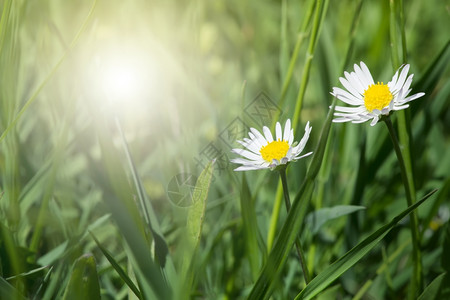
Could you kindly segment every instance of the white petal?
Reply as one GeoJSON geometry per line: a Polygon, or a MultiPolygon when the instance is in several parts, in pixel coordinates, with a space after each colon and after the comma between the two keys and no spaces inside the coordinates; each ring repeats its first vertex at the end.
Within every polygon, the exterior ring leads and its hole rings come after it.
{"type": "Polygon", "coordinates": [[[426,94],[422,92],[420,93],[415,94],[411,96],[410,96],[403,100],[402,104],[405,103],[406,103],[421,97],[425,95],[426,94]]]}
{"type": "Polygon", "coordinates": [[[395,92],[402,88],[404,84],[410,67],[408,63],[407,65],[404,66],[397,82],[394,88],[394,92],[395,92]]]}
{"type": "Polygon", "coordinates": [[[372,126],[376,125],[379,119],[378,116],[375,116],[371,122],[370,125],[372,126]]]}
{"type": "Polygon", "coordinates": [[[269,143],[273,142],[273,137],[268,127],[264,126],[263,129],[264,134],[266,139],[269,143]]]}
{"type": "Polygon", "coordinates": [[[232,149],[232,152],[236,154],[240,155],[251,160],[261,160],[261,155],[256,154],[247,150],[241,149],[232,149]]]}
{"type": "Polygon", "coordinates": [[[360,113],[365,111],[366,110],[364,106],[358,107],[350,107],[336,106],[335,109],[335,111],[341,112],[354,113],[360,113]]]}
{"type": "Polygon", "coordinates": [[[363,86],[364,90],[367,89],[370,84],[370,83],[369,79],[367,79],[364,73],[361,69],[357,64],[354,64],[354,68],[355,72],[358,77],[360,81],[363,86]]]}
{"type": "Polygon", "coordinates": [[[256,163],[255,161],[247,160],[249,159],[239,158],[234,158],[230,160],[230,162],[238,164],[247,165],[255,165],[256,163]]]}
{"type": "Polygon", "coordinates": [[[295,156],[295,157],[291,159],[293,160],[298,160],[305,157],[310,155],[314,153],[312,152],[310,152],[300,156],[295,156]]]}
{"type": "Polygon", "coordinates": [[[257,137],[251,132],[248,133],[251,139],[256,146],[260,149],[264,146],[266,145],[262,145],[259,141],[257,137]]]}
{"type": "Polygon", "coordinates": [[[309,137],[312,127],[309,126],[309,121],[308,121],[305,127],[305,132],[303,138],[302,138],[297,146],[293,148],[292,152],[296,154],[301,153],[303,150],[309,138],[309,137]]]}
{"type": "Polygon", "coordinates": [[[396,87],[397,81],[397,80],[400,68],[399,68],[394,75],[390,82],[387,83],[389,84],[387,84],[391,92],[395,91],[394,90],[395,85],[396,87]]]}
{"type": "Polygon", "coordinates": [[[284,141],[288,141],[289,139],[291,127],[291,123],[290,119],[286,119],[288,120],[286,121],[283,135],[283,139],[284,141]]]}
{"type": "Polygon", "coordinates": [[[358,99],[361,98],[361,93],[358,92],[357,88],[353,86],[353,84],[350,79],[351,78],[349,73],[345,72],[345,75],[347,79],[345,79],[341,77],[339,79],[341,83],[347,90],[349,92],[356,98],[358,99]],[[347,77],[348,75],[348,79],[347,77]]]}
{"type": "Polygon", "coordinates": [[[410,106],[407,104],[403,105],[395,105],[393,108],[394,111],[402,110],[407,108],[410,106]]]}
{"type": "MultiPolygon", "coordinates": [[[[406,80],[406,81],[402,88],[404,92],[405,91],[408,91],[410,88],[413,78],[414,74],[411,74],[406,80]]],[[[405,92],[403,96],[405,97],[406,96],[410,93],[409,92],[405,92]]]]}
{"type": "Polygon", "coordinates": [[[341,99],[343,101],[351,105],[360,105],[362,102],[363,104],[363,99],[361,95],[358,95],[358,97],[356,97],[352,94],[340,88],[335,87],[334,86],[332,95],[339,99],[339,96],[344,97],[347,99],[345,100],[341,99]]]}
{"type": "Polygon", "coordinates": [[[264,137],[259,131],[254,128],[250,128],[250,129],[257,139],[259,143],[263,146],[266,146],[268,144],[266,139],[264,137]]]}
{"type": "Polygon", "coordinates": [[[374,81],[372,76],[368,68],[365,64],[365,63],[361,61],[360,64],[362,70],[365,74],[367,81],[368,79],[369,85],[375,84],[374,83],[374,81]]]}
{"type": "Polygon", "coordinates": [[[277,122],[276,125],[276,140],[278,141],[282,140],[282,133],[281,126],[279,122],[277,122]]]}
{"type": "Polygon", "coordinates": [[[367,88],[369,86],[365,86],[363,85],[355,72],[351,72],[350,74],[351,80],[352,85],[357,89],[358,93],[362,95],[367,88]]]}
{"type": "Polygon", "coordinates": [[[291,146],[294,140],[293,128],[292,130],[291,128],[291,130],[288,142],[289,146],[291,146]]]}
{"type": "Polygon", "coordinates": [[[258,154],[260,150],[261,149],[257,147],[253,141],[248,142],[238,141],[236,142],[240,143],[243,146],[256,154],[258,154]]]}
{"type": "Polygon", "coordinates": [[[353,120],[352,119],[341,117],[340,118],[336,118],[332,120],[332,122],[337,123],[349,122],[353,120]]]}
{"type": "Polygon", "coordinates": [[[267,169],[267,167],[263,166],[241,166],[233,170],[236,171],[243,171],[256,170],[267,169]]]}

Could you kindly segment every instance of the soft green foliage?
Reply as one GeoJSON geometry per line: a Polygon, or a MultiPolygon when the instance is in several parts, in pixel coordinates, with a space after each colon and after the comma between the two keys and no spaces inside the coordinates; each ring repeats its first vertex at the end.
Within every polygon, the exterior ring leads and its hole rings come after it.
{"type": "Polygon", "coordinates": [[[101,299],[96,264],[94,257],[90,254],[86,254],[76,260],[73,269],[67,286],[64,293],[63,300],[90,299],[94,300],[101,299]]]}
{"type": "Polygon", "coordinates": [[[443,1],[360,0],[240,1],[0,0],[0,299],[311,299],[445,299],[449,297],[450,247],[450,116],[450,53],[448,5],[443,1]],[[373,127],[368,124],[331,123],[336,100],[329,94],[333,86],[342,86],[337,78],[363,60],[369,67],[376,81],[389,81],[398,65],[409,63],[413,74],[412,93],[423,92],[427,95],[410,103],[409,109],[391,114],[392,130],[397,136],[404,163],[400,165],[386,126],[382,122],[373,127]],[[293,201],[289,213],[284,207],[283,192],[278,174],[269,170],[234,172],[231,149],[241,146],[234,140],[246,137],[247,128],[234,131],[231,125],[240,123],[260,130],[291,118],[296,142],[300,140],[307,120],[313,128],[305,150],[314,154],[289,165],[286,173],[288,194],[293,201]],[[306,285],[294,244],[301,243],[311,281],[306,285]],[[263,119],[265,97],[279,107],[263,119]]]}

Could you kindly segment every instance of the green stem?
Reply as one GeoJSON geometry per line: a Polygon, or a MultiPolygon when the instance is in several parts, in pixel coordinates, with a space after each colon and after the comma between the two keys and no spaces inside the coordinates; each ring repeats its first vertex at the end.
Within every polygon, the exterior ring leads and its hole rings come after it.
{"type": "Polygon", "coordinates": [[[292,123],[292,127],[295,131],[297,128],[300,114],[304,97],[308,83],[312,60],[313,59],[319,33],[323,20],[323,16],[325,12],[328,1],[325,1],[325,6],[323,0],[317,0],[316,4],[314,20],[308,47],[305,59],[304,67],[302,73],[302,78],[296,102],[292,123]]]}
{"type": "Polygon", "coordinates": [[[267,246],[268,252],[270,252],[272,248],[276,233],[277,224],[278,222],[279,216],[282,200],[282,186],[280,182],[279,181],[276,192],[274,205],[272,211],[269,228],[267,240],[267,246]]]}
{"type": "MultiPolygon", "coordinates": [[[[287,92],[290,85],[299,54],[301,46],[303,40],[307,35],[307,28],[309,24],[314,11],[315,4],[315,0],[310,0],[307,6],[307,12],[303,18],[303,22],[299,30],[295,47],[289,63],[289,67],[286,75],[284,80],[280,98],[278,103],[279,107],[283,107],[286,97],[287,92]]],[[[267,248],[269,252],[272,247],[274,241],[276,230],[277,225],[279,217],[279,213],[282,201],[282,191],[281,186],[282,185],[278,184],[274,205],[271,216],[268,235],[267,240],[267,248]]],[[[280,116],[280,112],[277,112],[275,116],[271,127],[273,129],[280,116]]]]}
{"type": "MultiPolygon", "coordinates": [[[[410,295],[411,298],[415,298],[415,294],[421,286],[422,276],[422,266],[420,248],[420,243],[418,227],[418,219],[416,211],[413,211],[410,216],[410,225],[412,240],[413,251],[414,271],[411,283],[411,289],[412,293],[410,295]]],[[[400,144],[395,133],[395,131],[389,116],[387,116],[384,120],[389,132],[401,170],[401,175],[405,190],[407,205],[410,206],[414,204],[415,195],[412,194],[412,188],[408,179],[409,178],[404,158],[402,152],[400,144]]]]}
{"type": "MultiPolygon", "coordinates": [[[[310,280],[309,275],[309,273],[304,254],[298,235],[295,241],[295,242],[296,249],[299,257],[299,258],[303,273],[306,284],[308,284],[310,280]]],[[[280,176],[282,183],[286,208],[287,212],[289,212],[291,205],[288,187],[287,184],[286,172],[286,168],[283,168],[280,172],[280,176]]]]}

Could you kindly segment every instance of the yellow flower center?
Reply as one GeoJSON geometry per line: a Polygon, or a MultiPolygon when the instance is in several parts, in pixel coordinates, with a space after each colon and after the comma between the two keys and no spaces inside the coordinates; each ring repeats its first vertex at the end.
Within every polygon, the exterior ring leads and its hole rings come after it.
{"type": "Polygon", "coordinates": [[[364,103],[366,108],[371,112],[375,109],[381,110],[387,106],[388,106],[391,101],[393,97],[387,85],[382,83],[380,85],[379,81],[377,84],[373,84],[369,86],[367,90],[364,91],[364,103]]]}
{"type": "Polygon", "coordinates": [[[287,153],[289,149],[289,145],[288,142],[283,140],[284,141],[273,141],[271,142],[267,145],[262,147],[260,150],[261,155],[264,160],[268,162],[272,162],[274,158],[275,159],[279,161],[286,156],[287,153]]]}

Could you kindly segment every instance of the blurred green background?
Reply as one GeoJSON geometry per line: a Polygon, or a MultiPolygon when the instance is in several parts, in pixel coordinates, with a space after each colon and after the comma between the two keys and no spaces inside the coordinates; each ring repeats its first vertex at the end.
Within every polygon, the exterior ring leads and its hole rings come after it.
{"type": "MultiPolygon", "coordinates": [[[[203,262],[198,268],[198,284],[192,289],[200,299],[238,298],[247,295],[252,282],[244,248],[244,232],[239,201],[241,174],[232,173],[230,148],[238,146],[227,131],[236,119],[260,130],[264,124],[245,110],[266,99],[279,108],[281,122],[293,117],[307,47],[308,28],[284,103],[278,103],[291,57],[308,7],[306,1],[149,1],[85,0],[69,1],[47,0],[2,0],[0,4],[0,127],[3,134],[0,143],[0,206],[2,237],[0,242],[1,276],[7,278],[46,266],[30,275],[7,281],[28,298],[61,298],[69,278],[74,261],[84,253],[93,253],[97,263],[102,299],[124,299],[133,296],[89,235],[88,228],[125,269],[131,270],[124,232],[120,230],[108,199],[118,197],[116,179],[126,186],[134,185],[114,117],[119,120],[139,175],[177,269],[183,259],[182,237],[189,203],[178,204],[170,197],[171,183],[180,173],[198,177],[209,159],[218,156],[209,193],[199,254],[203,262]],[[100,142],[103,138],[116,157],[108,161],[100,142]],[[115,163],[112,174],[107,168],[115,163]]],[[[450,214],[448,197],[450,160],[450,92],[448,47],[450,22],[450,2],[440,0],[422,1],[417,0],[404,3],[408,63],[419,87],[427,87],[426,96],[413,102],[407,117],[411,120],[412,154],[418,199],[433,188],[439,188],[438,196],[419,209],[427,284],[439,273],[440,248],[450,214]],[[440,74],[430,83],[426,83],[427,68],[440,56],[440,74]]],[[[362,205],[367,209],[339,219],[321,228],[318,234],[302,234],[315,274],[405,208],[400,173],[390,143],[385,143],[387,132],[383,125],[334,124],[328,143],[329,155],[320,174],[309,210],[343,204],[362,205]]],[[[329,94],[344,70],[351,71],[353,63],[366,62],[376,80],[388,82],[393,74],[389,33],[389,1],[366,1],[362,5],[349,64],[344,66],[352,20],[357,8],[357,1],[330,1],[321,28],[295,139],[300,140],[305,122],[311,121],[313,130],[305,151],[313,151],[332,99],[329,94]]],[[[345,299],[355,294],[367,280],[374,279],[366,299],[381,299],[404,295],[409,273],[407,256],[410,252],[408,225],[402,224],[367,257],[338,280],[331,296],[345,299]],[[376,276],[380,263],[400,248],[388,273],[376,276]]],[[[246,172],[255,207],[261,248],[265,249],[278,179],[271,171],[246,172]]],[[[301,275],[294,257],[290,257],[274,299],[292,298],[300,291],[301,275]]],[[[297,191],[310,160],[304,159],[290,167],[289,181],[293,191],[297,191]]],[[[179,193],[191,195],[192,189],[186,187],[179,193]]],[[[282,223],[286,215],[283,209],[278,224],[282,223]]]]}

